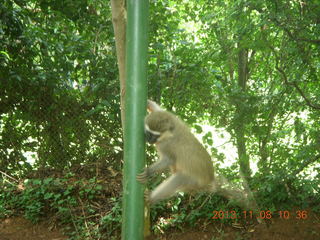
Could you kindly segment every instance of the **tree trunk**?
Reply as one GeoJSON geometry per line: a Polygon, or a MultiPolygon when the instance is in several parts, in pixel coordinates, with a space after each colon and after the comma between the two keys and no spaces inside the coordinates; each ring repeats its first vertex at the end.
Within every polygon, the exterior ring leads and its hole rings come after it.
{"type": "MultiPolygon", "coordinates": [[[[236,142],[238,153],[239,163],[240,167],[240,171],[243,175],[246,180],[250,180],[249,179],[251,172],[249,158],[246,149],[245,124],[246,126],[245,117],[245,109],[247,106],[244,97],[240,97],[235,104],[236,108],[234,122],[236,138],[236,142]]],[[[241,92],[239,96],[245,96],[248,77],[248,51],[245,49],[240,47],[238,55],[238,86],[241,92]]]]}
{"type": "Polygon", "coordinates": [[[126,17],[125,0],[111,0],[112,19],[114,31],[116,47],[117,60],[118,64],[119,71],[120,89],[120,93],[121,115],[121,119],[122,127],[124,130],[125,114],[125,103],[124,105],[125,89],[126,70],[125,66],[126,48],[126,17]]]}

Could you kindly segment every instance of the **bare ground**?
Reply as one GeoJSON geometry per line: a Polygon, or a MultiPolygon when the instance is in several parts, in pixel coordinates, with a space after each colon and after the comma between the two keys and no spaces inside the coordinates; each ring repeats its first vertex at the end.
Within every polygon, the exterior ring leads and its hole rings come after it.
{"type": "MultiPolygon", "coordinates": [[[[202,225],[202,227],[194,228],[183,228],[183,230],[171,230],[162,234],[150,236],[147,240],[188,240],[192,239],[203,240],[225,240],[229,239],[242,240],[311,240],[320,240],[320,221],[319,216],[310,212],[307,219],[304,220],[293,217],[287,220],[276,217],[269,220],[264,224],[246,225],[236,225],[232,226],[223,224],[217,220],[202,225]]],[[[66,240],[68,237],[63,236],[59,230],[60,229],[51,229],[49,222],[43,222],[39,224],[34,224],[20,217],[14,217],[0,221],[0,240],[66,240]]]]}

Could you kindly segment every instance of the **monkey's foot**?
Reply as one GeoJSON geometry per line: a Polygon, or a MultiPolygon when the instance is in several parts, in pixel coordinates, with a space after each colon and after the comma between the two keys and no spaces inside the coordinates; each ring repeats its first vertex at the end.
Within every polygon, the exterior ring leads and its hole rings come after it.
{"type": "Polygon", "coordinates": [[[148,181],[149,175],[147,169],[145,169],[142,173],[138,174],[136,178],[138,182],[139,181],[141,183],[146,183],[148,181]]]}
{"type": "Polygon", "coordinates": [[[151,204],[151,193],[149,189],[146,189],[144,193],[145,203],[149,205],[151,204]]]}

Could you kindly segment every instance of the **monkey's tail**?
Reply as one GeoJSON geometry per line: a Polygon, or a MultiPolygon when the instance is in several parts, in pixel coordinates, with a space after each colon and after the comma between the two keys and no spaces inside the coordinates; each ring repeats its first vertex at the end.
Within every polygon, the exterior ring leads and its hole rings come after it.
{"type": "Polygon", "coordinates": [[[247,208],[248,203],[247,199],[247,195],[246,192],[235,186],[228,181],[225,177],[221,176],[216,176],[214,181],[211,185],[211,192],[212,192],[221,196],[229,200],[230,201],[234,201],[242,208],[247,208]]]}
{"type": "Polygon", "coordinates": [[[258,213],[259,209],[251,191],[250,190],[247,184],[248,183],[244,183],[245,187],[245,189],[241,189],[228,181],[224,176],[216,176],[215,180],[211,185],[211,192],[215,193],[233,202],[237,205],[243,209],[253,211],[254,213],[258,213]]]}

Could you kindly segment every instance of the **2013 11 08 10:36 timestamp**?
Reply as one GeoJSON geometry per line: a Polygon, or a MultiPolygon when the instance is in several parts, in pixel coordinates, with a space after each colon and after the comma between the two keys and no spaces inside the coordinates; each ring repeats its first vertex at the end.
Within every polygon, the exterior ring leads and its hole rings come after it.
{"type": "Polygon", "coordinates": [[[304,220],[308,218],[308,212],[305,210],[301,210],[291,211],[285,210],[277,211],[273,212],[269,210],[265,210],[259,211],[255,213],[254,211],[245,211],[237,212],[233,210],[229,211],[217,210],[215,210],[211,213],[213,213],[212,219],[252,219],[256,218],[263,219],[271,219],[275,216],[278,216],[279,218],[287,220],[292,218],[304,220]]]}

